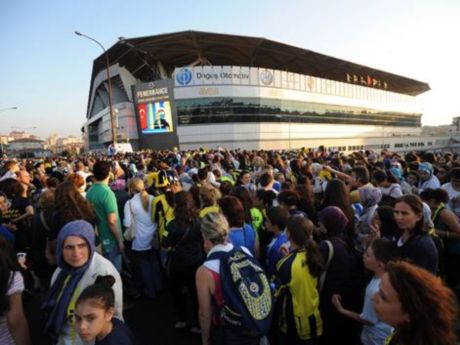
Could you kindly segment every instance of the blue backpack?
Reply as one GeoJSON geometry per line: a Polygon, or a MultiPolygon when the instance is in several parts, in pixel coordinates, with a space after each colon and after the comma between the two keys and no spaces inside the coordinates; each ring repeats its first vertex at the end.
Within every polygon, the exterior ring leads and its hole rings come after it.
{"type": "Polygon", "coordinates": [[[223,295],[225,304],[221,311],[220,317],[229,325],[246,328],[244,329],[253,336],[263,336],[267,334],[270,328],[273,306],[272,294],[269,282],[265,273],[258,263],[256,259],[245,252],[239,247],[234,247],[230,252],[220,252],[212,253],[208,258],[208,260],[220,259],[220,277],[223,295]]]}

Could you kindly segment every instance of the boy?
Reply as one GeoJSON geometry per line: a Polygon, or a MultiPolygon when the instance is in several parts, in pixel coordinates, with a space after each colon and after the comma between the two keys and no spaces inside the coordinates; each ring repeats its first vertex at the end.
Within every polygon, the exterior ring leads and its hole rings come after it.
{"type": "Polygon", "coordinates": [[[366,268],[374,273],[373,277],[366,289],[364,304],[362,313],[360,314],[344,308],[341,303],[341,296],[336,294],[332,296],[332,301],[338,312],[354,320],[363,324],[361,335],[361,341],[363,345],[383,345],[386,338],[392,333],[392,327],[379,320],[373,307],[372,298],[374,294],[378,292],[381,278],[386,271],[386,268],[389,261],[397,259],[397,247],[393,242],[387,239],[378,238],[371,243],[363,255],[363,261],[366,268]]]}

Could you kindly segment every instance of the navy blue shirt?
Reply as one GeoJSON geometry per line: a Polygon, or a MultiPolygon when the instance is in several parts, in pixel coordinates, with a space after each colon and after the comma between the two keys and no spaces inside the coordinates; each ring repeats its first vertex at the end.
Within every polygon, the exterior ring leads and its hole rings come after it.
{"type": "Polygon", "coordinates": [[[113,318],[112,321],[113,326],[112,331],[108,334],[99,342],[96,338],[95,345],[133,345],[133,338],[131,332],[124,322],[116,318],[113,318]]]}
{"type": "Polygon", "coordinates": [[[435,244],[433,240],[429,234],[424,233],[414,236],[410,237],[400,248],[401,258],[408,261],[433,273],[433,274],[437,274],[438,268],[438,252],[435,244]]]}

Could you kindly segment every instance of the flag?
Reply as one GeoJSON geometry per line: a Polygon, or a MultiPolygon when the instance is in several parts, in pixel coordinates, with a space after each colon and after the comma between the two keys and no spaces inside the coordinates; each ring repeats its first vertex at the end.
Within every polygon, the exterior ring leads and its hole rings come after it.
{"type": "Polygon", "coordinates": [[[141,130],[144,130],[148,128],[147,125],[146,108],[146,104],[144,103],[138,105],[138,114],[139,114],[141,130]]]}

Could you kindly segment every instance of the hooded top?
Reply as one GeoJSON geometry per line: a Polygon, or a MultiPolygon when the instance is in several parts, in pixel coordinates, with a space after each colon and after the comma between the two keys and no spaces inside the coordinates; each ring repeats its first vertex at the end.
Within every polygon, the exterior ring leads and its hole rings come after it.
{"type": "Polygon", "coordinates": [[[46,297],[42,307],[43,311],[47,315],[47,319],[44,331],[49,337],[53,344],[57,342],[59,335],[67,321],[67,309],[77,286],[90,264],[95,251],[95,233],[93,227],[89,222],[82,220],[76,220],[66,224],[58,234],[56,252],[57,264],[61,270],[51,287],[46,297]],[[88,259],[84,265],[80,267],[73,267],[64,261],[63,255],[63,250],[65,239],[70,236],[74,236],[82,238],[87,242],[89,250],[89,255],[88,259]]]}

